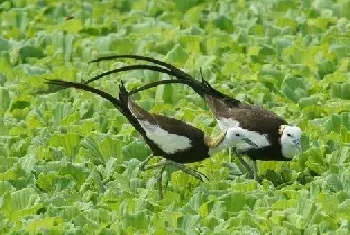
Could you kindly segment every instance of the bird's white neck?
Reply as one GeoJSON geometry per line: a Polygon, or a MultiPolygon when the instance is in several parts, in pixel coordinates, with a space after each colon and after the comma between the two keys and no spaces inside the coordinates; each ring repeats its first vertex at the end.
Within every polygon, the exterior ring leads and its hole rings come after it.
{"type": "Polygon", "coordinates": [[[284,144],[281,146],[282,150],[282,155],[286,158],[293,158],[297,153],[299,151],[296,145],[288,144],[284,144]]]}
{"type": "Polygon", "coordinates": [[[232,145],[231,141],[229,141],[226,137],[226,135],[223,140],[222,140],[220,144],[219,144],[215,147],[209,147],[209,155],[211,155],[215,154],[220,151],[229,147],[231,147],[230,144],[232,145]]]}

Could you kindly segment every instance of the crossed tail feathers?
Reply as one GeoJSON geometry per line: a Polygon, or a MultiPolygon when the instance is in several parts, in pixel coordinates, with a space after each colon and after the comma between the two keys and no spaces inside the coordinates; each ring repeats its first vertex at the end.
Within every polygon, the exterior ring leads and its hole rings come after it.
{"type": "Polygon", "coordinates": [[[47,79],[45,83],[47,84],[56,86],[59,89],[73,88],[81,90],[89,91],[90,92],[98,95],[114,104],[115,107],[124,114],[127,109],[128,105],[129,94],[125,87],[123,83],[119,86],[120,91],[119,94],[119,99],[114,97],[108,93],[98,89],[89,86],[89,85],[82,83],[72,82],[54,79],[51,80],[47,79]]]}
{"type": "Polygon", "coordinates": [[[125,66],[102,73],[96,76],[85,82],[87,84],[97,80],[103,77],[111,74],[115,74],[126,71],[135,70],[148,70],[163,73],[176,78],[178,80],[164,80],[151,83],[137,89],[130,91],[130,94],[132,94],[148,89],[155,87],[162,84],[167,84],[178,83],[185,84],[189,86],[197,93],[202,96],[206,94],[217,93],[218,91],[212,88],[210,84],[204,79],[201,71],[202,78],[201,82],[195,79],[187,73],[168,63],[155,59],[151,57],[135,55],[115,55],[111,56],[101,57],[97,59],[90,62],[91,63],[112,60],[122,58],[129,58],[134,59],[140,61],[144,61],[148,62],[153,63],[153,65],[145,64],[131,65],[125,66]]]}
{"type": "MultiPolygon", "coordinates": [[[[135,93],[155,87],[162,84],[170,84],[174,83],[185,84],[189,86],[197,93],[204,98],[206,96],[210,96],[226,100],[225,102],[231,103],[235,106],[239,101],[232,98],[226,95],[215,89],[204,79],[201,70],[201,81],[196,80],[190,75],[170,64],[153,58],[151,57],[135,55],[115,55],[113,56],[101,57],[97,59],[90,62],[91,63],[122,58],[128,58],[153,63],[153,65],[147,64],[131,65],[125,66],[102,73],[94,77],[87,81],[82,84],[78,83],[73,86],[73,83],[67,82],[66,81],[66,85],[72,85],[69,87],[74,87],[79,89],[87,88],[90,92],[92,88],[95,92],[97,90],[86,85],[88,84],[110,74],[115,74],[126,71],[137,70],[148,70],[163,73],[176,78],[176,80],[162,80],[147,84],[139,88],[133,90],[128,93],[122,83],[120,87],[119,102],[124,98],[124,102],[128,100],[129,94],[131,95],[135,93]]],[[[62,89],[67,88],[64,84],[62,89]]],[[[54,79],[49,81],[55,81],[54,79]]],[[[107,99],[109,98],[103,97],[107,99]]]]}

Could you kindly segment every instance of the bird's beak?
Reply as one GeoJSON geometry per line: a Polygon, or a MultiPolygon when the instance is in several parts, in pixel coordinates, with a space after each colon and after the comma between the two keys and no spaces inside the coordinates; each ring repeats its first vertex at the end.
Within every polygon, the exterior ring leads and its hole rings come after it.
{"type": "Polygon", "coordinates": [[[293,139],[293,142],[298,148],[302,153],[302,149],[301,145],[300,140],[293,139]]]}
{"type": "Polygon", "coordinates": [[[257,148],[259,146],[256,144],[248,138],[243,138],[244,141],[248,144],[252,146],[257,148]]]}

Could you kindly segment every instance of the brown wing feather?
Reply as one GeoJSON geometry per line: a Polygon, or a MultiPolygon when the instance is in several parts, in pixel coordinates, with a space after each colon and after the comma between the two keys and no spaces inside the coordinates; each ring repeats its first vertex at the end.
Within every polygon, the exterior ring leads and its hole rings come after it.
{"type": "Polygon", "coordinates": [[[217,119],[224,118],[230,118],[239,122],[241,127],[245,129],[252,130],[265,134],[269,133],[278,132],[279,127],[282,125],[286,125],[287,123],[284,119],[280,117],[276,114],[271,111],[258,107],[239,102],[237,102],[233,106],[232,102],[228,102],[224,99],[219,99],[210,95],[206,95],[205,97],[208,104],[209,108],[217,119]]]}
{"type": "Polygon", "coordinates": [[[129,108],[133,114],[139,120],[146,121],[151,124],[157,126],[171,134],[175,134],[181,136],[187,137],[192,140],[192,143],[199,143],[203,145],[205,136],[203,131],[180,120],[164,116],[149,113],[140,107],[134,102],[129,98],[129,108]]]}
{"type": "Polygon", "coordinates": [[[148,120],[152,119],[152,115],[143,109],[139,106],[133,101],[130,99],[128,99],[128,107],[129,109],[135,117],[139,120],[148,120]]]}

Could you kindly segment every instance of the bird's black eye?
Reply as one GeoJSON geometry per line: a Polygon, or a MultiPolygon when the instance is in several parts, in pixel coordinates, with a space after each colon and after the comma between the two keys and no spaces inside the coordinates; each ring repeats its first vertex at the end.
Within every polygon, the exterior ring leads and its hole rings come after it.
{"type": "Polygon", "coordinates": [[[239,135],[241,134],[236,134],[237,137],[241,136],[239,135]]]}
{"type": "Polygon", "coordinates": [[[288,137],[291,137],[291,134],[287,134],[288,137]]]}

